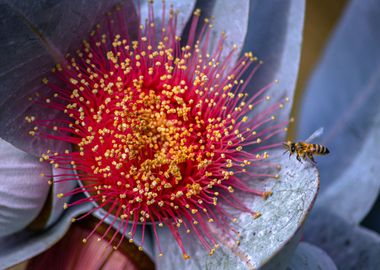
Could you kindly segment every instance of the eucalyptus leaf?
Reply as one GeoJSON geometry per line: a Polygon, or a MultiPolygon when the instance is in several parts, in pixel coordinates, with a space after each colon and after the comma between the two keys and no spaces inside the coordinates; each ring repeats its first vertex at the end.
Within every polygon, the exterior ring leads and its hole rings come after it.
{"type": "MultiPolygon", "coordinates": [[[[239,52],[242,48],[246,37],[248,28],[249,12],[250,2],[247,0],[236,1],[222,0],[217,0],[210,11],[206,8],[202,9],[205,17],[213,18],[212,25],[210,42],[212,46],[210,50],[216,49],[216,46],[222,32],[226,33],[226,38],[224,42],[224,55],[227,55],[232,48],[236,45],[239,52]]],[[[237,52],[231,60],[233,63],[239,57],[237,52]]]]}
{"type": "Polygon", "coordinates": [[[20,231],[15,234],[5,237],[0,237],[0,269],[5,269],[35,256],[44,251],[56,243],[60,239],[61,239],[70,227],[72,218],[88,211],[92,208],[92,204],[84,204],[70,208],[64,212],[59,222],[58,222],[53,226],[41,232],[36,232],[25,230],[20,231]]]}
{"type": "Polygon", "coordinates": [[[337,270],[337,269],[334,263],[331,259],[324,251],[317,247],[305,242],[301,242],[298,246],[291,260],[287,270],[322,270],[320,269],[327,270],[337,270]]]}
{"type": "Polygon", "coordinates": [[[48,74],[55,63],[71,48],[77,48],[80,43],[87,35],[98,19],[118,1],[96,1],[84,0],[80,1],[60,0],[45,1],[41,0],[33,1],[19,1],[1,1],[0,6],[0,37],[2,41],[0,45],[1,52],[0,65],[0,137],[29,153],[39,155],[48,149],[55,150],[67,149],[67,145],[58,141],[44,139],[30,136],[27,132],[34,127],[25,123],[25,116],[43,116],[42,120],[57,117],[57,112],[46,107],[33,105],[29,99],[36,97],[35,95],[43,89],[41,81],[48,74]]]}
{"type": "Polygon", "coordinates": [[[38,159],[16,148],[0,138],[0,226],[0,237],[12,234],[24,228],[35,219],[43,207],[49,192],[49,186],[46,178],[39,174],[51,174],[51,164],[41,164],[38,159]]]}
{"type": "Polygon", "coordinates": [[[226,34],[226,39],[224,45],[227,49],[231,49],[235,45],[237,45],[239,50],[241,50],[243,46],[247,33],[248,28],[249,14],[250,1],[248,0],[235,1],[223,0],[218,0],[212,11],[211,17],[214,17],[213,27],[212,34],[215,40],[216,40],[220,37],[220,33],[225,32],[226,34]]]}
{"type": "MultiPolygon", "coordinates": [[[[279,100],[288,97],[290,102],[280,111],[278,117],[280,121],[288,121],[299,67],[304,18],[305,0],[285,0],[265,1],[251,0],[249,19],[249,30],[246,39],[243,51],[253,51],[254,55],[264,62],[263,64],[254,76],[252,81],[249,85],[249,92],[257,91],[272,82],[278,79],[279,84],[275,84],[265,93],[275,100],[279,100]]],[[[284,139],[284,133],[280,133],[275,139],[284,139]]]]}
{"type": "Polygon", "coordinates": [[[351,224],[344,219],[337,215],[328,208],[321,207],[312,211],[306,227],[305,228],[305,240],[322,248],[334,261],[338,269],[358,269],[375,270],[379,268],[380,262],[380,236],[376,233],[354,224],[351,224]]]}
{"type": "MultiPolygon", "coordinates": [[[[195,8],[201,10],[200,17],[197,29],[197,33],[200,34],[201,30],[205,24],[205,20],[208,20],[210,35],[208,42],[209,42],[209,52],[213,52],[216,48],[223,32],[226,36],[225,41],[224,39],[222,56],[226,56],[233,48],[235,46],[237,46],[235,55],[231,59],[231,67],[235,62],[239,55],[239,51],[242,49],[248,28],[249,9],[250,3],[248,0],[235,1],[221,0],[214,0],[206,1],[198,0],[196,3],[195,8]]],[[[189,21],[183,33],[185,34],[190,30],[191,22],[189,21]]],[[[182,38],[184,45],[186,42],[188,37],[184,36],[182,38]]]]}
{"type": "Polygon", "coordinates": [[[189,250],[190,259],[185,261],[179,248],[173,244],[175,240],[167,228],[163,228],[159,233],[160,241],[164,256],[158,258],[158,251],[156,261],[157,269],[270,269],[285,269],[300,237],[302,226],[311,208],[319,187],[318,171],[309,163],[300,163],[294,159],[280,157],[276,160],[282,167],[279,180],[266,180],[258,185],[267,191],[269,187],[274,194],[265,201],[259,197],[249,198],[245,203],[253,210],[262,213],[261,217],[253,219],[251,215],[246,213],[240,213],[237,223],[241,234],[240,245],[236,248],[226,245],[217,250],[213,256],[209,256],[207,251],[202,247],[194,244],[194,235],[183,235],[188,238],[184,244],[189,250]]]}
{"type": "Polygon", "coordinates": [[[359,223],[367,213],[373,204],[378,194],[380,187],[380,182],[378,176],[380,172],[380,90],[380,38],[378,25],[380,16],[380,7],[377,1],[371,0],[360,1],[354,0],[349,5],[327,47],[324,55],[312,77],[306,90],[301,109],[299,127],[299,139],[304,139],[320,126],[325,127],[325,134],[318,143],[326,144],[331,151],[330,155],[320,158],[318,166],[321,172],[321,195],[316,206],[328,206],[335,213],[351,222],[359,223]]]}

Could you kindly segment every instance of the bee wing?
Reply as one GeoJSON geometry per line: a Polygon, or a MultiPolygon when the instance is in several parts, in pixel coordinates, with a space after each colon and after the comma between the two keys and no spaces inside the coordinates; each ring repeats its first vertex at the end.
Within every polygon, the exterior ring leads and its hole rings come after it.
{"type": "Polygon", "coordinates": [[[324,129],[325,128],[321,127],[320,128],[313,132],[313,133],[304,141],[308,143],[310,142],[316,138],[322,135],[324,131],[324,129]]]}

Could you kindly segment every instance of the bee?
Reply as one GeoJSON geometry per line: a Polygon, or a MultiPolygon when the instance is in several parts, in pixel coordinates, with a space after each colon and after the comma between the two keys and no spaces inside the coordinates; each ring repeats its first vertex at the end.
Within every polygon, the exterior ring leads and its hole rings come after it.
{"type": "Polygon", "coordinates": [[[315,138],[320,136],[323,132],[323,128],[321,127],[310,135],[311,136],[304,141],[300,142],[296,142],[288,141],[284,143],[283,144],[283,145],[286,150],[284,153],[289,152],[289,158],[292,154],[296,154],[296,159],[302,163],[302,162],[301,158],[305,160],[309,159],[312,163],[317,163],[314,159],[313,155],[324,155],[329,154],[329,150],[326,146],[318,144],[314,144],[310,143],[315,138]]]}

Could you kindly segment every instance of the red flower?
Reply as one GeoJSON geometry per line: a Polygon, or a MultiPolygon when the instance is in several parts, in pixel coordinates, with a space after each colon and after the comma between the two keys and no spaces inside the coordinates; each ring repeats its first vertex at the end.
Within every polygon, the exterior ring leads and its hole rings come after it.
{"type": "MultiPolygon", "coordinates": [[[[118,11],[102,26],[98,25],[80,50],[56,67],[52,78],[42,80],[56,93],[45,100],[45,105],[65,113],[66,119],[27,119],[36,123],[36,127],[30,134],[72,143],[74,150],[61,153],[46,152],[41,158],[69,172],[59,176],[61,181],[76,181],[78,176],[82,185],[63,196],[85,193],[85,198],[71,202],[66,207],[90,201],[98,205],[79,220],[102,208],[108,212],[98,225],[111,216],[110,228],[119,219],[118,232],[134,237],[138,224],[142,224],[144,233],[147,224],[151,224],[158,244],[157,226],[168,226],[183,252],[184,258],[189,258],[180,233],[181,228],[194,235],[211,254],[219,244],[214,230],[235,238],[237,232],[231,223],[235,218],[226,211],[226,206],[260,215],[245,207],[234,191],[266,197],[271,193],[249,188],[248,175],[253,182],[261,177],[277,177],[271,173],[261,173],[258,168],[276,166],[265,159],[269,156],[266,150],[278,147],[279,143],[270,143],[270,138],[283,130],[286,123],[273,123],[275,111],[282,107],[282,103],[275,103],[264,111],[256,112],[257,105],[270,99],[264,93],[271,84],[249,97],[247,93],[246,85],[260,65],[251,53],[247,53],[234,64],[231,60],[236,52],[236,47],[227,53],[223,48],[224,34],[212,51],[208,52],[210,39],[209,24],[205,23],[197,35],[200,10],[194,13],[186,45],[176,34],[176,17],[171,9],[168,19],[164,11],[160,32],[154,18],[152,5],[150,5],[148,21],[137,30],[129,28],[123,8],[118,11]],[[70,173],[73,167],[77,174],[70,173]],[[52,131],[45,133],[46,127],[52,131]],[[248,80],[242,79],[245,74],[248,80]]],[[[96,228],[84,239],[85,243],[93,234],[96,228]]],[[[123,241],[115,242],[115,249],[123,241]]]]}

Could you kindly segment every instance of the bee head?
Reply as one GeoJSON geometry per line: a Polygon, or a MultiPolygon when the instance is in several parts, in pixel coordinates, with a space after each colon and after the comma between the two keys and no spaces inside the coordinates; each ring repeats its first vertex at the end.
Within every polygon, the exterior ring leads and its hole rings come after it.
{"type": "Polygon", "coordinates": [[[289,152],[290,154],[290,155],[294,153],[295,153],[296,149],[295,148],[295,143],[290,141],[286,141],[288,142],[284,142],[283,145],[283,147],[287,150],[284,152],[289,152]]]}

